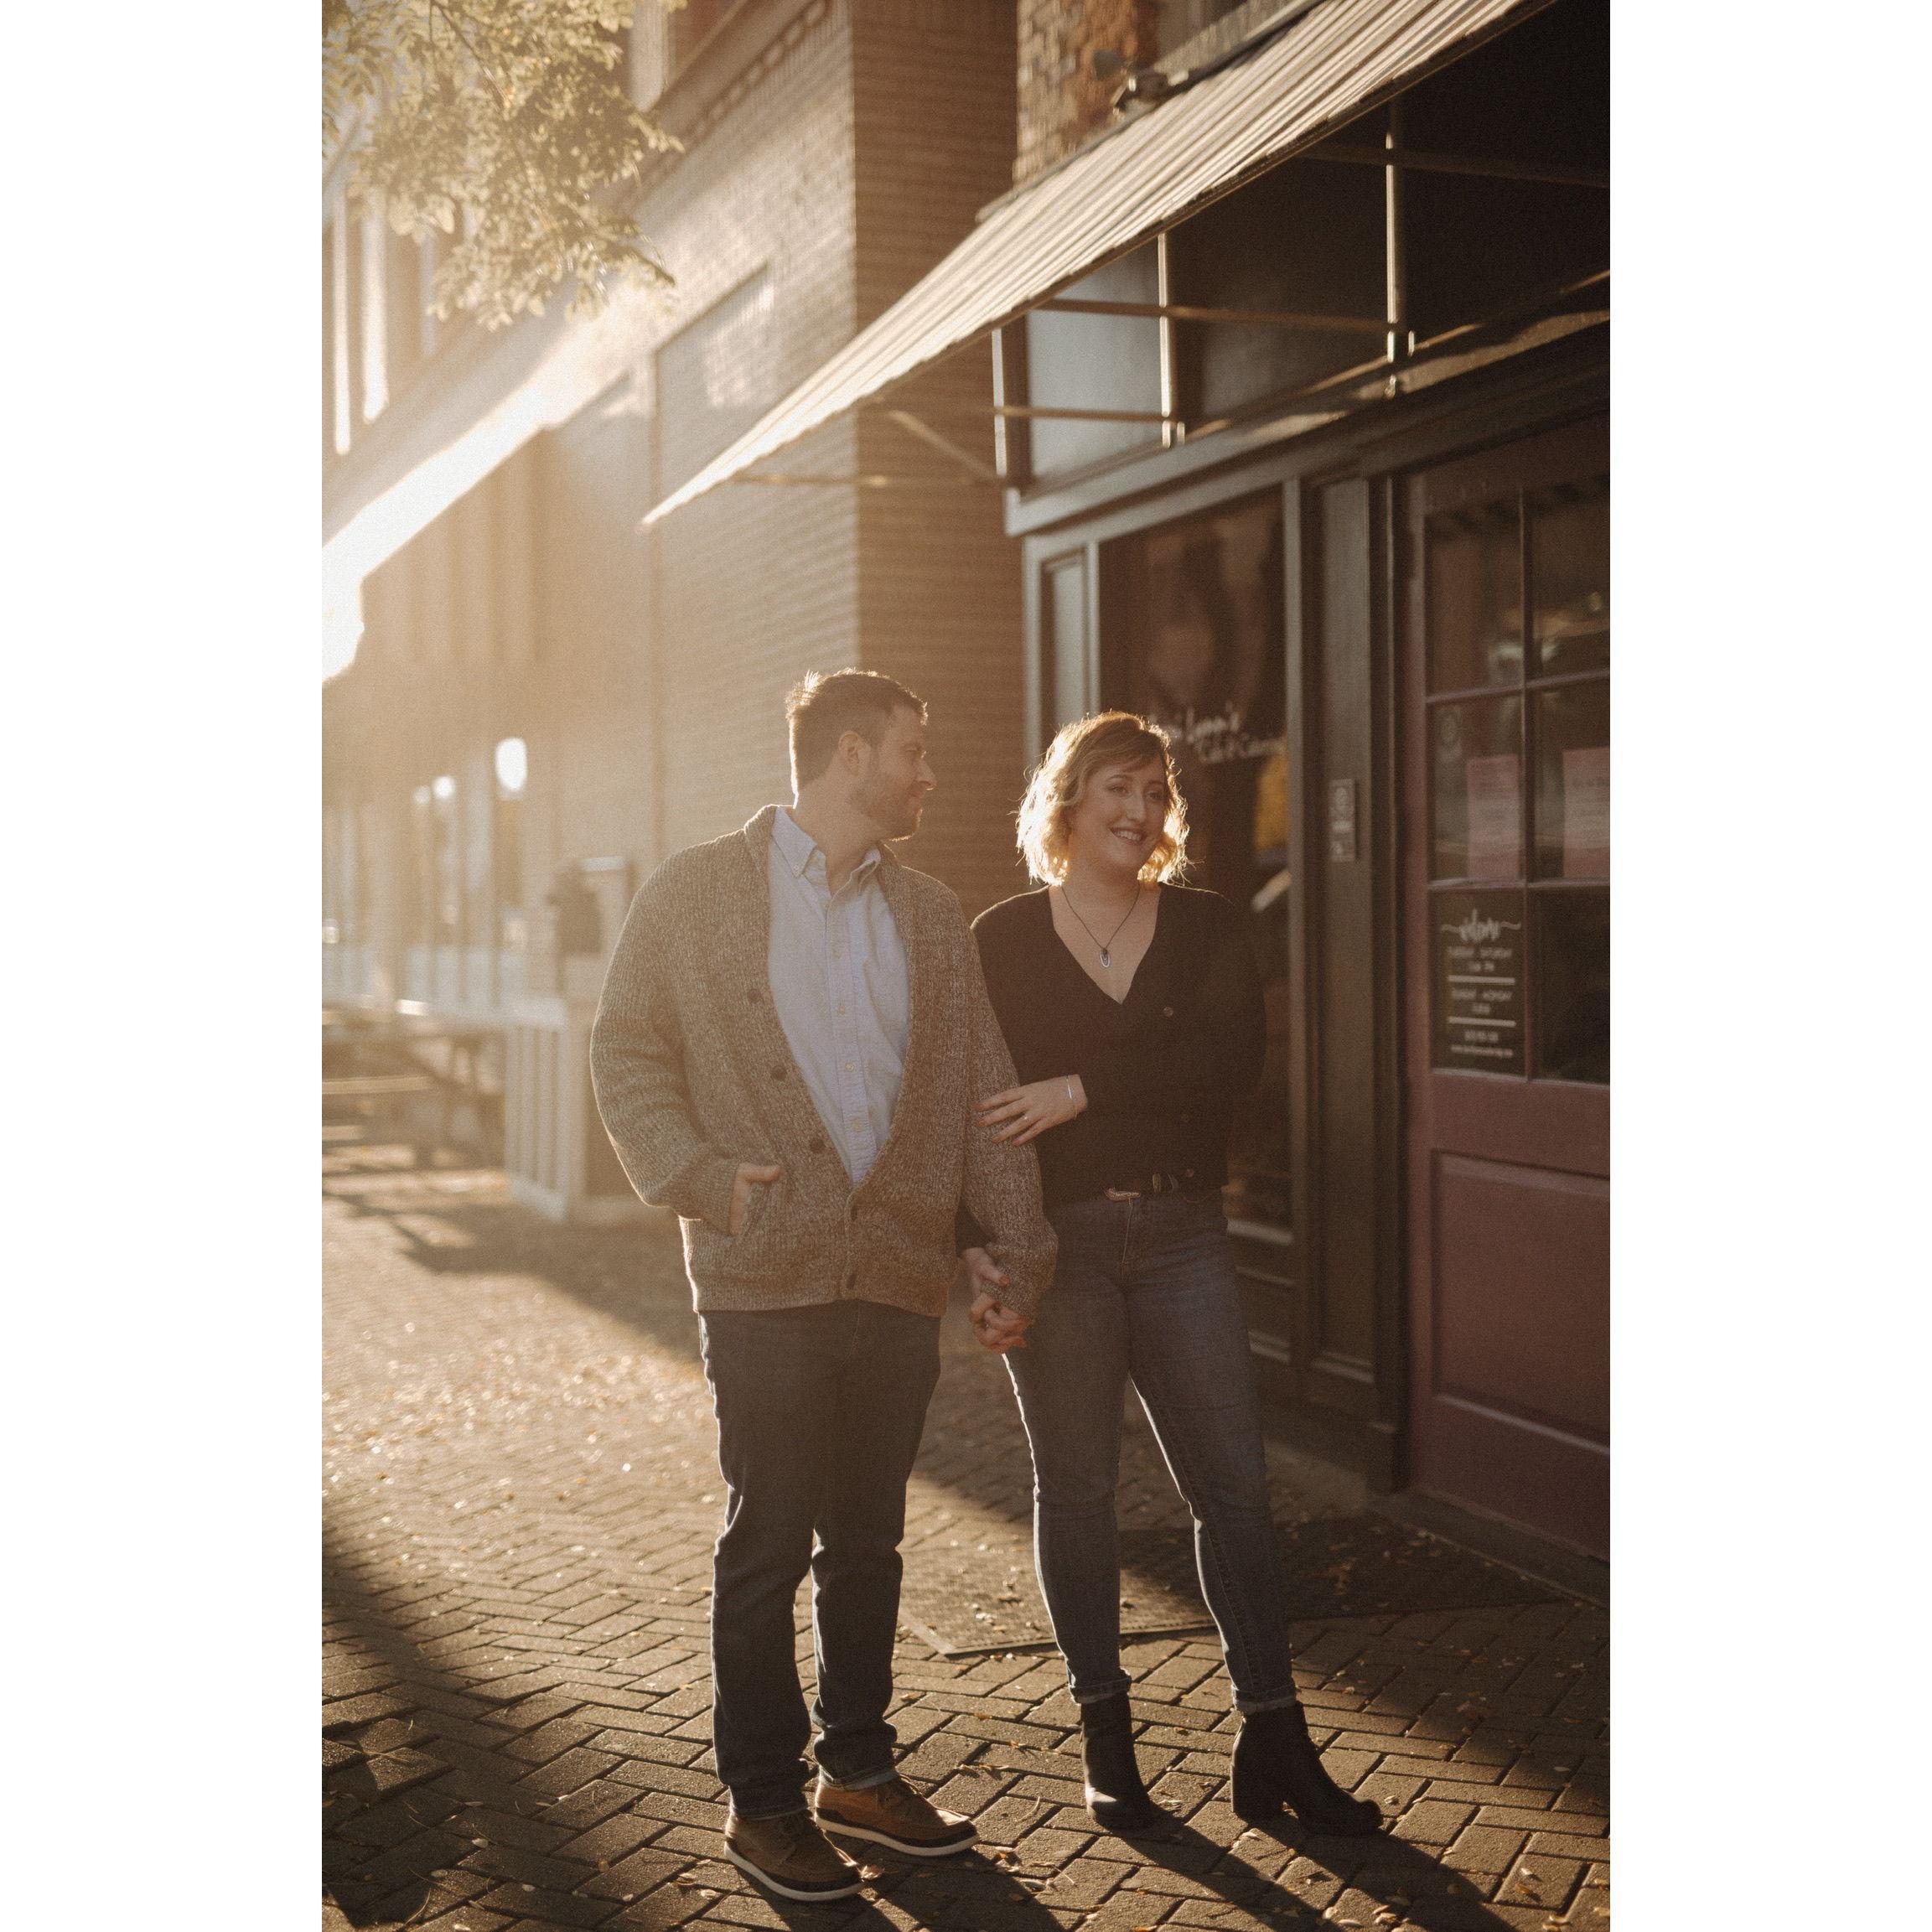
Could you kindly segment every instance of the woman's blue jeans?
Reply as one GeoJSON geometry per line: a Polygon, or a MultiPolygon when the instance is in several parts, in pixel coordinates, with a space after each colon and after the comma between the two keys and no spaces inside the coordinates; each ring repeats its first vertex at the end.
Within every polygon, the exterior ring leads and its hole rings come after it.
{"type": "Polygon", "coordinates": [[[1129,1688],[1120,1656],[1120,1557],[1116,1510],[1125,1391],[1131,1379],[1194,1520],[1196,1557],[1203,1593],[1220,1631],[1236,1707],[1245,1713],[1295,1703],[1284,1576],[1272,1514],[1248,1337],[1219,1196],[1148,1196],[1075,1202],[1051,1212],[1059,1243],[1055,1278],[1023,1346],[1006,1357],[1033,1454],[1036,1570],[1077,1704],[1094,1702],[1129,1688]]]}

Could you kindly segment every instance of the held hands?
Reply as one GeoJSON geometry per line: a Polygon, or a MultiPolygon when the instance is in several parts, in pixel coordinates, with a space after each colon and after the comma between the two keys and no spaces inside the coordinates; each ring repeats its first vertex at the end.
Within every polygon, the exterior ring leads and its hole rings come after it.
{"type": "Polygon", "coordinates": [[[992,1130],[995,1142],[1022,1145],[1050,1128],[1074,1119],[1087,1107],[1086,1096],[1079,1075],[1054,1077],[1007,1089],[977,1103],[980,1124],[992,1130]]]}
{"type": "Polygon", "coordinates": [[[968,1316],[976,1339],[991,1352],[1001,1354],[1025,1345],[1024,1334],[1032,1319],[1002,1306],[997,1297],[997,1290],[1007,1285],[1009,1278],[983,1247],[973,1247],[965,1252],[969,1283],[975,1292],[968,1316]]]}
{"type": "Polygon", "coordinates": [[[733,1184],[729,1209],[728,1234],[735,1236],[741,1233],[745,1225],[754,1186],[775,1183],[783,1176],[783,1168],[778,1164],[739,1163],[733,1184]]]}

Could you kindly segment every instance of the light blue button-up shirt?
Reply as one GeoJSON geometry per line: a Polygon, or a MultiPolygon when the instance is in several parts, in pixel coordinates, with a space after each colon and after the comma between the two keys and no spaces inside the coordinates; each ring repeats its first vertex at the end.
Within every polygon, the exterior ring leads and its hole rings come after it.
{"type": "Polygon", "coordinates": [[[825,854],[784,808],[775,814],[768,864],[771,914],[768,967],[775,1010],[806,1087],[856,1189],[868,1175],[888,1137],[903,1077],[909,1016],[909,967],[900,934],[877,876],[879,852],[869,852],[835,895],[829,891],[825,854]]]}

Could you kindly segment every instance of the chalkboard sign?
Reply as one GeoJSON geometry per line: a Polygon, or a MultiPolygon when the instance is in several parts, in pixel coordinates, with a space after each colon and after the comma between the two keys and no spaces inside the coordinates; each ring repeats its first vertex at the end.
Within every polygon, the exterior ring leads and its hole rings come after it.
{"type": "Polygon", "coordinates": [[[1430,904],[1434,931],[1434,1065],[1439,1069],[1521,1075],[1525,1071],[1524,1032],[1525,925],[1522,893],[1513,891],[1453,892],[1432,896],[1430,904]]]}

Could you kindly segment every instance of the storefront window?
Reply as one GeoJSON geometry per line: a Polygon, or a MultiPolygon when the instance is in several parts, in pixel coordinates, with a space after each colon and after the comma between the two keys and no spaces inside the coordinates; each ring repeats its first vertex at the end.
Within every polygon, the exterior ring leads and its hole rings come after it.
{"type": "Polygon", "coordinates": [[[1424,531],[1431,747],[1432,879],[1434,931],[1434,1064],[1440,1068],[1606,1084],[1609,1061],[1610,708],[1608,474],[1596,474],[1444,508],[1427,519],[1424,531]],[[1525,610],[1534,648],[1526,659],[1520,645],[1525,610]],[[1515,686],[1506,693],[1472,695],[1497,683],[1515,686]]]}
{"type": "Polygon", "coordinates": [[[1432,620],[1429,635],[1429,689],[1436,693],[1517,684],[1521,674],[1520,538],[1516,503],[1512,500],[1478,505],[1432,520],[1427,561],[1432,620]]]}
{"type": "Polygon", "coordinates": [[[1189,883],[1220,893],[1244,909],[1263,982],[1268,1021],[1267,1059],[1261,1091],[1238,1118],[1230,1149],[1230,1215],[1286,1226],[1291,1219],[1289,1143],[1289,781],[1286,744],[1286,660],[1282,624],[1283,556],[1281,498],[1269,495],[1117,541],[1105,547],[1102,701],[1153,717],[1173,733],[1191,824],[1189,883]]]}
{"type": "Polygon", "coordinates": [[[1609,494],[1607,477],[1539,490],[1531,497],[1531,533],[1537,595],[1536,615],[1536,669],[1546,673],[1608,670],[1609,591],[1607,567],[1609,543],[1609,494]]]}

